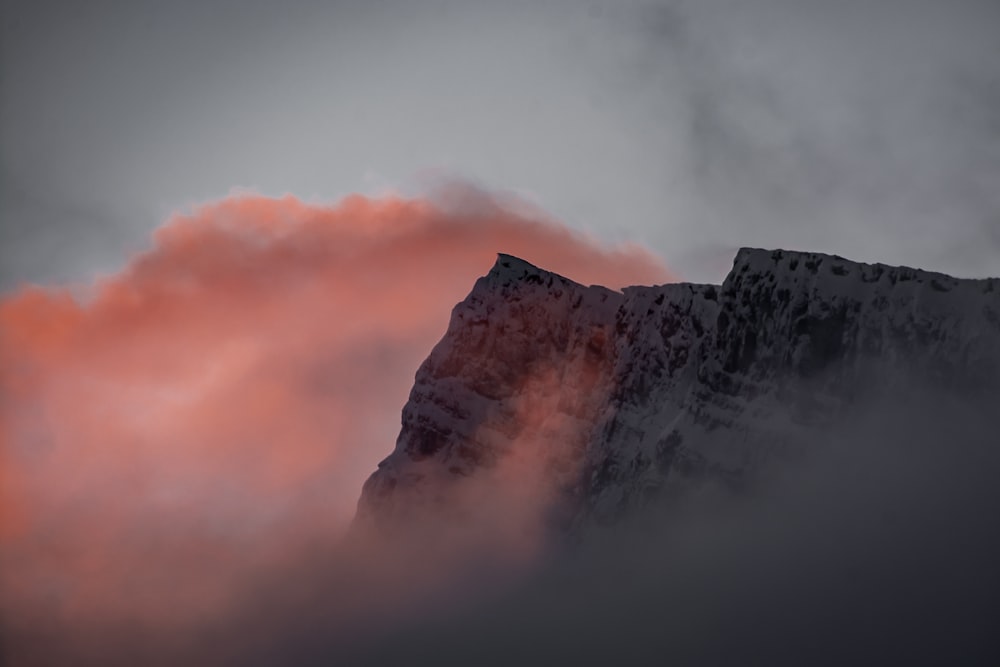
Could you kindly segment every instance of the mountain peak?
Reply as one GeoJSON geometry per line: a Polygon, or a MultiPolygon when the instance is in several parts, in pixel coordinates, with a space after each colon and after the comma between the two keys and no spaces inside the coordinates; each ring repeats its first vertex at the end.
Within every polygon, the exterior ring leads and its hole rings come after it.
{"type": "Polygon", "coordinates": [[[526,281],[535,283],[548,282],[557,279],[562,282],[573,283],[569,279],[552,272],[542,269],[527,261],[516,256],[503,253],[498,253],[496,261],[486,277],[488,283],[504,285],[526,281]]]}
{"type": "Polygon", "coordinates": [[[434,505],[441,496],[442,479],[463,480],[493,471],[524,441],[543,448],[539,468],[558,470],[551,483],[572,521],[613,516],[655,494],[706,477],[737,484],[756,464],[797,441],[822,438],[826,421],[870,391],[895,391],[913,383],[947,388],[959,397],[992,396],[1000,389],[1000,279],[966,280],[910,268],[860,263],[821,253],[742,248],[722,286],[679,283],[614,291],[584,286],[511,255],[499,254],[493,267],[454,310],[448,331],[418,372],[395,451],[365,485],[359,512],[384,517],[434,505]]]}
{"type": "Polygon", "coordinates": [[[792,273],[799,271],[816,274],[820,266],[825,266],[828,272],[838,276],[844,276],[855,274],[866,277],[886,275],[903,276],[921,282],[925,280],[936,279],[953,284],[983,282],[995,282],[997,278],[960,279],[941,273],[915,267],[859,262],[834,254],[782,249],[770,249],[750,247],[741,247],[735,256],[730,277],[750,271],[779,271],[785,273],[792,273]]]}
{"type": "Polygon", "coordinates": [[[523,259],[516,256],[504,253],[497,253],[497,259],[492,270],[494,272],[516,272],[524,270],[541,271],[538,267],[523,259]]]}
{"type": "Polygon", "coordinates": [[[473,294],[511,288],[529,286],[541,287],[557,295],[563,294],[566,290],[583,292],[584,299],[601,303],[603,308],[616,302],[621,295],[621,290],[616,290],[600,285],[585,285],[555,272],[544,269],[514,255],[498,253],[497,259],[489,272],[478,281],[473,290],[473,294]]]}

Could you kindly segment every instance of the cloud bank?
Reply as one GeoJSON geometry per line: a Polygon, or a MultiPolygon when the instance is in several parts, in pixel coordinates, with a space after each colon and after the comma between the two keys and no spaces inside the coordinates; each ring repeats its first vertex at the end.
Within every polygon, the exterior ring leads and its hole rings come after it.
{"type": "Polygon", "coordinates": [[[174,217],[156,232],[153,246],[121,270],[90,285],[65,288],[25,287],[0,301],[0,628],[12,657],[29,661],[33,651],[55,642],[80,656],[109,656],[109,643],[128,633],[139,647],[145,638],[184,635],[228,615],[255,582],[301,565],[306,555],[331,544],[353,512],[363,479],[391,448],[414,370],[447,325],[449,310],[493,262],[496,251],[511,253],[583,282],[616,286],[667,281],[670,275],[656,259],[637,247],[604,248],[515,200],[456,185],[423,199],[349,197],[332,206],[311,205],[291,197],[235,196],[174,217]]]}
{"type": "MultiPolygon", "coordinates": [[[[793,460],[773,461],[759,471],[743,493],[706,486],[683,496],[666,498],[612,527],[592,529],[580,546],[483,605],[424,618],[358,651],[354,664],[510,665],[514,664],[861,665],[993,665],[1000,658],[995,629],[1000,621],[1000,536],[994,508],[1000,506],[996,477],[1000,464],[996,435],[1000,420],[989,408],[996,396],[969,401],[916,380],[904,391],[874,395],[801,446],[803,454],[793,460]]],[[[302,664],[328,664],[336,649],[319,647],[302,664]]]]}

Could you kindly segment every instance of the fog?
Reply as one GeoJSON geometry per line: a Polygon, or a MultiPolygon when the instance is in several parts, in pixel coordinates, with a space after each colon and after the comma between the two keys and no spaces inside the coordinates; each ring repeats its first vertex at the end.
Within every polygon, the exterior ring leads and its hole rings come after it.
{"type": "MultiPolygon", "coordinates": [[[[654,505],[620,525],[592,529],[579,546],[557,556],[501,599],[457,614],[445,614],[367,646],[350,658],[358,664],[538,664],[994,664],[1000,652],[994,633],[1000,618],[1000,525],[995,512],[1000,496],[995,480],[1000,466],[997,419],[985,407],[926,391],[910,391],[906,397],[885,398],[853,411],[850,418],[808,445],[798,459],[770,463],[740,495],[712,486],[654,505]]],[[[336,653],[315,653],[316,665],[336,653]]]]}
{"type": "Polygon", "coordinates": [[[69,281],[116,269],[171,212],[242,190],[330,203],[351,192],[419,194],[427,174],[449,174],[520,194],[569,225],[610,242],[631,241],[650,247],[686,280],[720,282],[737,247],[784,247],[913,266],[969,277],[1000,274],[1000,127],[997,116],[1000,75],[1000,10],[994,0],[840,0],[562,0],[495,2],[464,0],[234,2],[230,0],[161,3],[113,0],[85,6],[62,0],[7,0],[0,12],[0,289],[26,282],[69,281]]]}
{"type": "Polygon", "coordinates": [[[525,560],[486,558],[480,534],[420,525],[409,535],[342,546],[335,537],[352,515],[363,477],[390,451],[412,374],[446,325],[448,312],[500,252],[513,253],[574,279],[613,286],[673,279],[719,282],[739,246],[803,249],[969,276],[1000,275],[1000,4],[992,0],[761,0],[484,2],[472,0],[216,2],[9,0],[0,6],[0,642],[12,660],[53,659],[106,664],[217,662],[494,663],[532,661],[804,662],[975,662],[994,651],[987,631],[997,623],[996,430],[992,409],[925,392],[873,405],[795,462],[774,463],[739,499],[712,489],[583,538],[578,550],[525,560]]]}
{"type": "MultiPolygon", "coordinates": [[[[1000,422],[983,401],[941,394],[913,384],[900,395],[867,400],[785,458],[772,460],[751,475],[739,491],[707,481],[659,499],[617,524],[589,526],[527,559],[511,558],[509,534],[481,522],[430,517],[389,533],[354,532],[344,541],[298,549],[281,567],[264,569],[236,598],[235,612],[201,620],[196,628],[94,626],[72,656],[108,664],[194,662],[200,664],[504,665],[515,664],[994,664],[999,654],[994,632],[1000,617],[1000,529],[995,513],[1000,497],[995,481],[1000,462],[995,438],[1000,422]]],[[[515,499],[520,487],[495,488],[494,500],[515,499]]]]}
{"type": "Polygon", "coordinates": [[[128,662],[133,643],[145,663],[179,637],[192,642],[213,623],[232,623],[242,606],[238,601],[264,579],[311,587],[323,569],[298,566],[314,552],[326,554],[352,518],[363,482],[392,447],[415,369],[447,326],[449,310],[494,263],[498,246],[586,281],[618,285],[665,280],[669,274],[653,256],[636,247],[608,248],[568,229],[527,205],[466,186],[453,186],[422,199],[352,197],[330,207],[244,194],[177,215],[157,231],[155,245],[113,276],[67,288],[24,288],[0,299],[0,626],[15,663],[28,661],[35,651],[77,661],[128,662]]]}

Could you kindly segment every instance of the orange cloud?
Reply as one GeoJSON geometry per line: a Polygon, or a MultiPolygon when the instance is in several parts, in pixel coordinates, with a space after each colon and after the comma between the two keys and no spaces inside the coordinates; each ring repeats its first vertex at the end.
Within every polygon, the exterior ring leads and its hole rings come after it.
{"type": "Polygon", "coordinates": [[[414,371],[447,326],[449,310],[504,251],[583,282],[618,286],[666,281],[669,277],[659,261],[637,247],[608,249],[522,206],[514,208],[476,191],[459,189],[436,199],[350,197],[333,206],[310,205],[293,198],[233,197],[172,218],[155,234],[153,248],[132,260],[121,272],[76,290],[27,287],[0,300],[0,609],[11,646],[85,623],[159,628],[224,614],[251,573],[288,561],[296,547],[329,539],[352,515],[362,482],[393,444],[414,371]]]}

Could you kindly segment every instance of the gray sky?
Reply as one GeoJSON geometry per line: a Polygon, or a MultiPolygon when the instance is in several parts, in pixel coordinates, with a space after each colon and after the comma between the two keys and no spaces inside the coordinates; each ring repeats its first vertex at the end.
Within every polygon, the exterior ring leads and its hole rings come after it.
{"type": "Polygon", "coordinates": [[[721,281],[737,246],[748,245],[826,251],[861,260],[908,264],[965,276],[1000,275],[1000,16],[998,2],[702,0],[695,2],[401,2],[61,2],[6,0],[3,5],[0,123],[0,289],[22,282],[79,279],[120,266],[170,212],[244,188],[326,202],[355,191],[375,193],[389,187],[413,194],[443,174],[527,196],[572,226],[611,241],[632,240],[649,246],[686,280],[721,281]]]}

